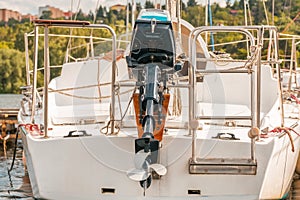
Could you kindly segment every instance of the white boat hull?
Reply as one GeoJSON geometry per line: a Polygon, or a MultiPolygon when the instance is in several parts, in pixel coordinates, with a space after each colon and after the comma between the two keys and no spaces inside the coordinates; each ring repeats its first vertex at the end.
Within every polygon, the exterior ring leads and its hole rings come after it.
{"type": "MultiPolygon", "coordinates": [[[[23,140],[27,159],[27,164],[34,195],[36,198],[55,199],[144,199],[143,190],[139,184],[129,179],[126,174],[129,169],[134,168],[133,161],[134,136],[122,137],[114,136],[108,137],[103,135],[71,138],[51,138],[45,139],[35,138],[23,129],[23,140]]],[[[187,136],[165,136],[160,156],[161,163],[166,166],[168,173],[159,180],[153,180],[150,188],[146,190],[146,199],[192,199],[200,197],[204,199],[268,199],[281,198],[289,189],[291,177],[295,168],[296,160],[300,145],[300,138],[295,138],[294,143],[296,148],[295,153],[291,151],[290,142],[287,135],[282,137],[270,139],[266,142],[258,143],[256,147],[257,163],[257,175],[222,175],[218,174],[198,175],[189,174],[188,165],[188,159],[191,154],[191,138],[187,136]],[[200,191],[200,194],[189,194],[194,190],[200,191]]],[[[198,138],[197,143],[200,155],[208,153],[212,156],[224,153],[224,149],[231,147],[234,151],[227,152],[229,156],[237,156],[247,155],[249,143],[233,143],[225,141],[208,140],[203,147],[203,140],[198,138]]]]}

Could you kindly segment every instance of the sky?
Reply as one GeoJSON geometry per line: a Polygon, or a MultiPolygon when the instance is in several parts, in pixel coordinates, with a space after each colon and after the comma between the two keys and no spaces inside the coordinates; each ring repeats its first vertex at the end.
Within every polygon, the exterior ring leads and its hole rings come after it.
{"type": "MultiPolygon", "coordinates": [[[[20,12],[22,14],[38,14],[38,7],[48,5],[59,8],[64,11],[68,11],[71,10],[76,13],[79,3],[79,7],[83,10],[84,13],[88,14],[90,10],[91,11],[94,12],[96,8],[98,2],[98,8],[101,4],[103,6],[110,7],[111,5],[118,4],[122,4],[126,5],[127,0],[0,0],[0,9],[4,8],[20,12]]],[[[211,0],[211,3],[218,2],[220,3],[220,5],[224,4],[226,0],[211,0]]],[[[203,3],[207,0],[198,0],[196,1],[200,4],[205,4],[203,3]]],[[[163,4],[164,4],[165,0],[156,0],[156,2],[163,4]]],[[[137,2],[142,2],[142,6],[143,5],[145,0],[137,0],[137,2]]],[[[185,3],[188,0],[184,0],[185,3]]],[[[155,0],[151,1],[154,2],[155,0]]]]}

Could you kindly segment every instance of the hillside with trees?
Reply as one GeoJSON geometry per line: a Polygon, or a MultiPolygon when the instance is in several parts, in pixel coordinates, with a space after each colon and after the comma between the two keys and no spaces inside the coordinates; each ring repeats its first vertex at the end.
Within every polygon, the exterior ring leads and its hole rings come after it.
{"type": "MultiPolygon", "coordinates": [[[[25,20],[19,22],[15,20],[10,20],[6,23],[0,22],[0,93],[20,93],[19,87],[26,85],[25,70],[25,61],[24,34],[33,31],[33,24],[25,20]]],[[[274,9],[271,1],[265,1],[265,6],[262,1],[248,0],[251,14],[248,19],[248,25],[265,25],[270,24],[278,27],[279,32],[285,31],[285,33],[300,35],[300,0],[286,1],[275,1],[274,9]]],[[[118,35],[125,33],[126,29],[126,10],[117,11],[113,10],[109,10],[105,7],[99,6],[96,13],[90,12],[86,15],[80,9],[73,17],[73,19],[89,21],[93,23],[104,23],[113,27],[118,35]]],[[[212,4],[211,9],[213,25],[221,25],[230,26],[245,25],[244,1],[236,1],[232,4],[227,0],[226,7],[221,7],[217,4],[212,4]]],[[[182,18],[188,21],[196,27],[205,25],[205,6],[197,4],[196,0],[188,0],[187,4],[182,3],[182,18]]],[[[51,65],[61,64],[64,57],[65,46],[68,41],[59,41],[57,40],[50,43],[50,49],[53,47],[60,49],[50,55],[54,60],[51,65]]],[[[136,15],[143,8],[154,8],[153,2],[146,1],[145,5],[137,4],[137,8],[136,15]]],[[[46,19],[51,19],[51,13],[45,12],[41,18],[46,19]]],[[[29,42],[29,47],[33,52],[33,42],[29,42]]],[[[42,64],[43,60],[42,55],[37,62],[42,64]]],[[[297,53],[300,58],[300,47],[298,46],[297,53]]],[[[55,70],[55,75],[59,74],[59,71],[55,70]]],[[[128,9],[131,10],[130,4],[128,9]]]]}

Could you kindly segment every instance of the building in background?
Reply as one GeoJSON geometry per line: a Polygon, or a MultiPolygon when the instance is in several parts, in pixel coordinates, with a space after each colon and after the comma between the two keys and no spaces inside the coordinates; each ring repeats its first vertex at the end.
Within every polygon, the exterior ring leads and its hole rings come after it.
{"type": "Polygon", "coordinates": [[[49,12],[51,13],[50,17],[54,19],[59,18],[66,18],[70,15],[69,12],[65,12],[61,10],[58,8],[53,7],[48,5],[41,7],[39,7],[38,18],[40,18],[46,13],[44,12],[49,12]]]}
{"type": "Polygon", "coordinates": [[[126,10],[126,5],[117,4],[112,6],[111,5],[110,10],[119,12],[123,10],[126,10]]]}
{"type": "Polygon", "coordinates": [[[18,21],[21,21],[22,20],[22,16],[21,13],[20,13],[17,11],[15,11],[7,9],[0,9],[0,21],[8,22],[10,18],[11,19],[14,19],[18,21]]]}
{"type": "Polygon", "coordinates": [[[30,22],[38,18],[36,15],[26,14],[27,15],[22,15],[22,19],[29,19],[30,22]]]}
{"type": "Polygon", "coordinates": [[[70,11],[66,11],[68,12],[64,12],[64,18],[67,19],[72,19],[73,13],[70,11]]]}

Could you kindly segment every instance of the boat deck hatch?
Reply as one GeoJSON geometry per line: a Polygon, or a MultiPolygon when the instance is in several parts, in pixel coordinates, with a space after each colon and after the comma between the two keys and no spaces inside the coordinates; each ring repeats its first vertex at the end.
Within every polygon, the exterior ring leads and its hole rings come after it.
{"type": "Polygon", "coordinates": [[[245,175],[255,175],[257,170],[257,162],[250,159],[242,159],[214,158],[206,159],[196,158],[196,161],[195,161],[191,159],[189,161],[189,173],[192,174],[227,174],[238,175],[236,174],[245,175]]]}

